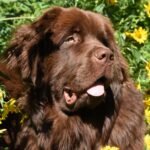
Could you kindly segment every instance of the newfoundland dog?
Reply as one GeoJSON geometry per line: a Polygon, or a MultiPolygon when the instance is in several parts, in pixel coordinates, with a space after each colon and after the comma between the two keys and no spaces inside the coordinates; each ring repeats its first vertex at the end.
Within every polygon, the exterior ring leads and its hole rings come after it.
{"type": "Polygon", "coordinates": [[[32,23],[21,27],[16,31],[5,56],[1,60],[0,70],[4,73],[0,77],[0,82],[4,84],[10,96],[17,99],[17,104],[20,109],[27,117],[21,125],[19,126],[19,121],[14,116],[13,120],[5,123],[10,129],[8,129],[9,137],[5,135],[5,140],[13,150],[98,150],[107,145],[118,147],[121,150],[143,150],[143,136],[144,132],[143,109],[142,96],[136,89],[128,74],[128,70],[127,65],[114,39],[114,33],[109,19],[101,15],[89,11],[85,11],[77,8],[67,8],[55,7],[45,12],[44,15],[32,23]]]}

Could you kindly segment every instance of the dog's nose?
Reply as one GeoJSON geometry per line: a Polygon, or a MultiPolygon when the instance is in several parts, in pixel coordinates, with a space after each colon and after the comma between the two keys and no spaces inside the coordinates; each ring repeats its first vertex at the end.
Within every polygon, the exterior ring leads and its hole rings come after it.
{"type": "Polygon", "coordinates": [[[98,51],[95,55],[96,59],[98,59],[99,62],[105,62],[114,60],[114,56],[112,52],[112,51],[105,49],[106,50],[102,50],[98,51]]]}

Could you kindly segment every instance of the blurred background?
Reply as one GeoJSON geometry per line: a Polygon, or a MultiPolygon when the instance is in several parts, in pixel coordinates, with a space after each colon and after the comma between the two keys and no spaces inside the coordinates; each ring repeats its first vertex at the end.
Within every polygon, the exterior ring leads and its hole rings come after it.
{"type": "MultiPolygon", "coordinates": [[[[111,21],[115,30],[115,36],[118,44],[122,53],[127,60],[129,64],[129,69],[131,76],[134,80],[137,88],[139,90],[143,93],[144,97],[143,103],[145,104],[145,122],[147,127],[145,135],[145,150],[150,150],[150,0],[0,0],[0,55],[4,52],[7,47],[12,34],[20,25],[29,23],[34,20],[43,13],[46,9],[54,6],[73,7],[78,7],[86,10],[90,10],[95,12],[100,13],[110,18],[111,21]]],[[[0,86],[0,125],[6,119],[8,114],[16,111],[15,104],[15,100],[11,99],[9,102],[5,102],[6,91],[3,88],[3,86],[0,86]],[[7,106],[10,109],[5,110],[7,106]]],[[[5,129],[0,129],[0,134],[2,134],[5,129]]]]}

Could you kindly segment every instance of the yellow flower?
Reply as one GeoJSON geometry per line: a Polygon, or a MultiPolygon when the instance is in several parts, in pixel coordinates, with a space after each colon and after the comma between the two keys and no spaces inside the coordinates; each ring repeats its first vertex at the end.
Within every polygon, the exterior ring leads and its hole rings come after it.
{"type": "Polygon", "coordinates": [[[146,95],[145,97],[144,104],[148,107],[150,107],[150,95],[146,95]]]}
{"type": "Polygon", "coordinates": [[[145,11],[147,14],[149,18],[150,16],[150,2],[146,5],[144,5],[145,11]]]}
{"type": "Polygon", "coordinates": [[[114,5],[119,1],[117,0],[107,0],[109,4],[114,5]]]}
{"type": "Polygon", "coordinates": [[[145,135],[144,140],[145,145],[147,150],[150,150],[150,135],[146,134],[148,135],[145,135]]]}
{"type": "Polygon", "coordinates": [[[145,117],[146,121],[150,126],[150,109],[147,107],[145,110],[145,117]]]}
{"type": "Polygon", "coordinates": [[[1,101],[4,97],[5,98],[6,95],[4,90],[0,89],[0,99],[1,101]]]}
{"type": "Polygon", "coordinates": [[[6,130],[7,129],[0,129],[0,134],[4,133],[6,130]]]}
{"type": "Polygon", "coordinates": [[[137,89],[141,91],[142,87],[141,89],[141,84],[139,83],[137,83],[136,86],[137,89]]]}
{"type": "Polygon", "coordinates": [[[16,100],[12,98],[9,100],[9,101],[4,104],[3,108],[3,112],[1,114],[0,119],[0,125],[2,122],[1,121],[4,120],[5,120],[9,113],[14,113],[12,112],[17,113],[19,112],[19,110],[16,105],[15,106],[16,100]]]}
{"type": "Polygon", "coordinates": [[[150,60],[146,65],[145,69],[147,70],[148,74],[147,74],[150,79],[150,60]]]}
{"type": "Polygon", "coordinates": [[[27,114],[23,114],[21,120],[20,119],[20,124],[23,124],[24,122],[28,117],[28,115],[27,114]]]}
{"type": "Polygon", "coordinates": [[[18,112],[19,111],[15,104],[16,102],[16,100],[12,98],[10,100],[4,104],[4,111],[6,111],[7,113],[7,111],[12,113],[13,112],[18,112]]]}
{"type": "Polygon", "coordinates": [[[144,29],[141,27],[137,28],[139,29],[134,29],[134,31],[132,32],[128,32],[124,33],[127,35],[125,36],[130,36],[131,37],[139,43],[141,44],[145,42],[146,41],[148,36],[148,32],[144,29]]]}
{"type": "Polygon", "coordinates": [[[102,150],[119,150],[119,148],[115,147],[106,146],[102,148],[100,149],[102,150]]]}
{"type": "Polygon", "coordinates": [[[0,99],[4,98],[3,97],[3,93],[1,89],[0,90],[0,99]]]}

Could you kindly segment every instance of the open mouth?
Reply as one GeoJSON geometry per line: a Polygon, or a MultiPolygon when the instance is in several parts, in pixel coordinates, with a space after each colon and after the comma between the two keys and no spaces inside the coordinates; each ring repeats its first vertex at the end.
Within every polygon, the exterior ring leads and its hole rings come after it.
{"type": "MultiPolygon", "coordinates": [[[[106,78],[104,77],[102,77],[100,78],[85,90],[84,91],[83,93],[87,93],[89,95],[93,97],[100,97],[104,95],[105,93],[105,86],[106,78]]],[[[76,102],[78,98],[78,93],[76,93],[69,87],[64,87],[64,89],[63,93],[65,101],[68,106],[73,106],[76,102]]]]}
{"type": "Polygon", "coordinates": [[[99,97],[103,95],[104,95],[105,91],[105,87],[104,87],[106,80],[106,78],[104,77],[99,78],[92,86],[91,86],[87,89],[87,93],[91,96],[95,97],[99,97]]]}

